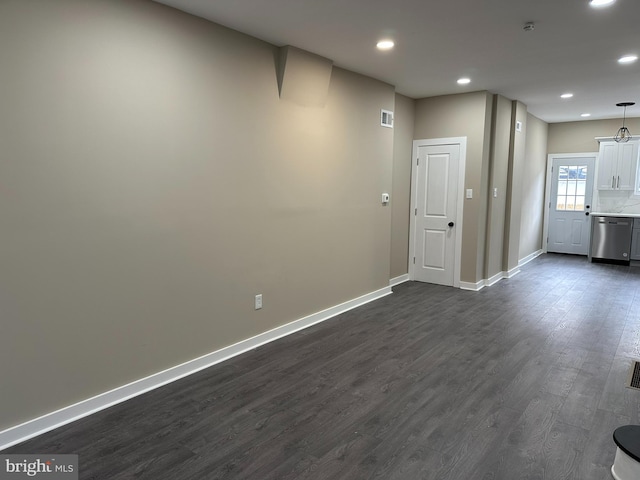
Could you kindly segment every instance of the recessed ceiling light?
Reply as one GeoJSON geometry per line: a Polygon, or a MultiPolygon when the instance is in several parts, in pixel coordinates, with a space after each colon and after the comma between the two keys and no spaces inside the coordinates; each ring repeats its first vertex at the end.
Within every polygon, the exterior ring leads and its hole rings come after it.
{"type": "Polygon", "coordinates": [[[626,55],[618,59],[618,62],[622,64],[632,63],[636,61],[639,58],[635,55],[626,55]]]}
{"type": "Polygon", "coordinates": [[[589,113],[585,113],[581,114],[581,117],[589,117],[592,115],[589,113]]]}
{"type": "Polygon", "coordinates": [[[614,1],[616,0],[590,0],[589,5],[596,8],[609,6],[616,2],[614,1]]]}
{"type": "Polygon", "coordinates": [[[561,98],[566,99],[573,97],[573,94],[571,93],[565,93],[561,95],[561,98]]]}
{"type": "Polygon", "coordinates": [[[393,48],[395,44],[392,40],[381,40],[376,45],[378,49],[383,50],[388,50],[393,48]]]}
{"type": "Polygon", "coordinates": [[[464,77],[457,80],[457,83],[461,85],[469,84],[471,82],[470,78],[469,78],[464,77]]]}

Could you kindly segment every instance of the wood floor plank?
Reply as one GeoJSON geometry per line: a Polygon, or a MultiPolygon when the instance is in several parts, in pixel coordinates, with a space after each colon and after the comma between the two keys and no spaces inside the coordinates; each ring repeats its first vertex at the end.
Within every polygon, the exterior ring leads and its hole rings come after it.
{"type": "Polygon", "coordinates": [[[566,424],[578,427],[589,429],[592,427],[600,398],[602,394],[606,381],[604,377],[599,377],[594,374],[580,370],[576,378],[558,415],[558,420],[566,424]]]}
{"type": "Polygon", "coordinates": [[[579,373],[579,369],[554,364],[549,371],[543,382],[541,389],[544,392],[563,397],[568,396],[579,373]]]}
{"type": "Polygon", "coordinates": [[[547,467],[548,455],[547,446],[551,442],[553,429],[555,425],[557,413],[562,406],[564,398],[548,394],[534,397],[522,413],[504,439],[501,446],[487,458],[479,473],[479,478],[517,478],[524,479],[545,478],[541,475],[547,467]]]}

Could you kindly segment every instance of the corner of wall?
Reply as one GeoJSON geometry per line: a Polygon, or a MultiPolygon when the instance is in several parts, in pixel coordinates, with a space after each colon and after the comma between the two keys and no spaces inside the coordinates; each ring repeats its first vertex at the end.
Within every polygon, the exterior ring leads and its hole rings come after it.
{"type": "Polygon", "coordinates": [[[525,156],[527,108],[522,102],[512,101],[511,141],[509,159],[508,188],[506,211],[503,265],[503,270],[508,271],[517,268],[519,257],[521,214],[522,204],[522,196],[523,169],[525,161],[525,156]]]}
{"type": "Polygon", "coordinates": [[[286,99],[303,106],[325,106],[328,97],[333,61],[289,45],[280,48],[277,72],[277,82],[281,99],[286,99]]]}
{"type": "Polygon", "coordinates": [[[391,250],[390,275],[391,279],[408,274],[409,244],[411,193],[411,173],[412,153],[414,133],[416,101],[408,97],[396,93],[394,109],[393,154],[392,188],[391,197],[391,250]]]}

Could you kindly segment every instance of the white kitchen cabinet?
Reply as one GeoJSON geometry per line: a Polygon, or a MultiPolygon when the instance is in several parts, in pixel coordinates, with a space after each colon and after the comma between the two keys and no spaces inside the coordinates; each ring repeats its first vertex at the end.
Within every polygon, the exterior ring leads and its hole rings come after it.
{"type": "Polygon", "coordinates": [[[638,162],[639,141],[631,141],[624,143],[617,143],[612,140],[600,140],[598,163],[598,177],[597,184],[599,190],[610,190],[631,191],[635,190],[636,170],[638,162]]]}

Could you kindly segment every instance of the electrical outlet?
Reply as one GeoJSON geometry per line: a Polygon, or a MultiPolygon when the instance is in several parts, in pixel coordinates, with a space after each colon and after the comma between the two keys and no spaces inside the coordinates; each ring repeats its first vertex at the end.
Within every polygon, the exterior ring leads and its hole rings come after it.
{"type": "Polygon", "coordinates": [[[262,294],[257,294],[259,295],[255,295],[255,310],[257,310],[262,309],[263,303],[262,294]]]}

